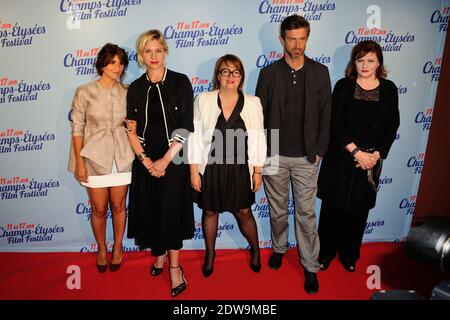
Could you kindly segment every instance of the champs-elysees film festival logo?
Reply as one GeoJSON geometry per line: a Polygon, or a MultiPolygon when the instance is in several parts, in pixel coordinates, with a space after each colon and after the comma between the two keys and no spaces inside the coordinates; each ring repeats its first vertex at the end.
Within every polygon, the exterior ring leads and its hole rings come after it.
{"type": "Polygon", "coordinates": [[[445,7],[441,10],[434,10],[430,18],[430,22],[437,25],[438,27],[438,31],[441,32],[447,32],[449,19],[450,11],[450,6],[446,7],[445,7]]]}
{"type": "Polygon", "coordinates": [[[12,79],[4,75],[0,75],[0,104],[13,103],[27,102],[36,101],[39,99],[39,94],[44,91],[49,91],[51,87],[50,83],[43,81],[36,82],[32,82],[22,79],[23,80],[12,79]]]}
{"type": "Polygon", "coordinates": [[[335,10],[337,5],[334,1],[326,0],[317,0],[313,1],[303,0],[263,0],[258,6],[258,10],[259,14],[268,16],[270,23],[280,23],[288,16],[294,14],[302,15],[306,19],[309,21],[318,21],[322,19],[322,15],[324,15],[335,10]]]}
{"type": "MultiPolygon", "coordinates": [[[[65,54],[63,58],[63,66],[68,69],[72,69],[75,73],[75,76],[83,77],[84,76],[96,75],[97,73],[95,66],[96,61],[98,53],[101,48],[96,47],[88,49],[79,48],[65,54]]],[[[127,51],[128,58],[130,62],[137,61],[137,53],[133,50],[127,51]]]]}
{"type": "Polygon", "coordinates": [[[41,38],[43,34],[45,34],[47,30],[45,26],[36,24],[31,26],[27,26],[19,24],[18,22],[14,23],[2,21],[0,19],[0,48],[9,48],[14,47],[27,46],[32,45],[34,40],[37,38],[41,38]]]}
{"type": "Polygon", "coordinates": [[[9,128],[11,129],[1,130],[0,133],[0,154],[3,154],[19,152],[36,151],[40,151],[44,150],[45,146],[50,143],[54,141],[56,137],[55,133],[50,132],[46,131],[42,133],[35,133],[28,130],[16,129],[9,128]]]}
{"type": "Polygon", "coordinates": [[[114,18],[127,16],[129,12],[128,9],[135,8],[141,5],[142,1],[140,0],[115,0],[91,1],[61,0],[58,5],[58,9],[63,13],[68,14],[68,17],[66,21],[66,27],[70,30],[77,29],[81,29],[83,21],[114,18]]]}
{"type": "Polygon", "coordinates": [[[56,235],[64,233],[65,230],[63,226],[56,225],[46,226],[39,224],[24,222],[19,223],[8,223],[4,226],[0,226],[0,240],[4,240],[8,244],[25,244],[36,243],[49,242],[56,239],[56,235]]]}
{"type": "Polygon", "coordinates": [[[51,179],[46,179],[42,180],[35,178],[30,178],[24,177],[17,176],[13,177],[0,177],[0,201],[9,200],[42,197],[48,197],[49,192],[59,188],[60,186],[59,181],[51,179]]]}
{"type": "Polygon", "coordinates": [[[196,20],[190,21],[179,21],[174,25],[169,25],[165,27],[163,33],[166,40],[173,42],[175,48],[191,48],[196,47],[219,46],[231,44],[231,38],[242,35],[244,31],[242,26],[235,24],[222,26],[215,22],[196,20]]]}

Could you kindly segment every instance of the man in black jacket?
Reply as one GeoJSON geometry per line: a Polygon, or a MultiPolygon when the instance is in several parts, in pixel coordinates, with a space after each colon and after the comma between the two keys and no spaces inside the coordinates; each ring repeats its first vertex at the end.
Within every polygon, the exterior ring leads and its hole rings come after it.
{"type": "Polygon", "coordinates": [[[331,106],[331,85],[327,67],[308,58],[304,54],[310,31],[309,22],[301,16],[293,15],[284,19],[280,28],[280,40],[284,49],[284,57],[261,70],[256,89],[256,95],[260,98],[263,107],[265,127],[268,131],[268,162],[264,170],[264,185],[270,209],[271,233],[273,252],[269,260],[269,266],[273,269],[278,269],[281,265],[283,256],[288,248],[288,217],[289,183],[292,183],[292,190],[295,203],[295,231],[298,251],[305,273],[305,290],[312,295],[318,291],[319,286],[316,274],[319,269],[318,256],[320,248],[316,222],[315,205],[319,164],[328,147],[331,106]]]}

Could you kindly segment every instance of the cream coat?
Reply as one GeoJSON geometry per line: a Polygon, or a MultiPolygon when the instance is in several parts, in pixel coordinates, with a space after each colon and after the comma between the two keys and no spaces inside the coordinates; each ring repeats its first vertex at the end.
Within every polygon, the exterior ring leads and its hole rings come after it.
{"type": "MultiPolygon", "coordinates": [[[[221,111],[217,103],[218,94],[218,90],[210,92],[202,93],[197,96],[194,102],[194,132],[189,136],[188,153],[189,163],[194,164],[199,164],[199,169],[200,175],[204,173],[208,161],[208,157],[211,146],[214,129],[221,111]]],[[[259,97],[244,94],[244,105],[240,115],[244,122],[247,130],[248,138],[248,162],[250,177],[252,176],[254,166],[259,166],[263,168],[267,150],[262,108],[259,97]]]]}

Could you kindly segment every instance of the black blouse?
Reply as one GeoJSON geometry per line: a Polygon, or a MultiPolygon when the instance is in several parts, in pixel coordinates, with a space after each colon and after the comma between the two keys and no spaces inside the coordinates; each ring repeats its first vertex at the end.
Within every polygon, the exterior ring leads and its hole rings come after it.
{"type": "Polygon", "coordinates": [[[353,141],[358,146],[370,148],[374,148],[379,151],[382,158],[386,158],[389,152],[391,146],[395,139],[399,125],[398,93],[397,88],[393,82],[389,80],[380,78],[379,92],[379,101],[366,101],[354,99],[354,95],[357,84],[354,79],[344,78],[337,82],[334,88],[332,98],[332,124],[330,142],[330,147],[336,149],[341,149],[353,141]]]}

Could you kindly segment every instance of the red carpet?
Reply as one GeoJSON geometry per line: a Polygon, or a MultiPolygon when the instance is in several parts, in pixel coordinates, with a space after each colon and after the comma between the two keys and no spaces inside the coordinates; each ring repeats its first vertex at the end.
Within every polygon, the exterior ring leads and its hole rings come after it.
{"type": "MultiPolygon", "coordinates": [[[[377,289],[368,289],[366,283],[369,276],[366,269],[372,265],[379,265],[381,272],[381,289],[387,290],[400,289],[415,290],[429,299],[433,287],[441,281],[450,279],[450,274],[441,272],[411,258],[406,254],[403,244],[387,243],[364,244],[355,274],[346,272],[338,260],[334,261],[326,272],[319,272],[320,292],[312,296],[305,293],[303,289],[303,272],[299,265],[297,253],[293,248],[287,254],[282,266],[279,270],[272,270],[267,265],[271,250],[267,249],[262,250],[262,269],[260,273],[253,273],[249,267],[249,255],[247,250],[217,250],[216,261],[213,275],[207,279],[203,278],[201,270],[204,251],[182,251],[183,265],[189,285],[187,290],[176,299],[185,300],[275,300],[336,299],[367,300],[377,289]]],[[[60,299],[65,300],[78,299],[131,299],[148,300],[171,299],[169,293],[170,284],[167,268],[160,277],[150,277],[149,267],[153,260],[147,252],[125,253],[122,268],[116,273],[107,272],[103,275],[97,272],[94,253],[0,253],[0,300],[28,299],[60,299]],[[68,265],[78,265],[81,270],[81,289],[69,290],[65,284],[69,276],[66,272],[68,265]]]]}

